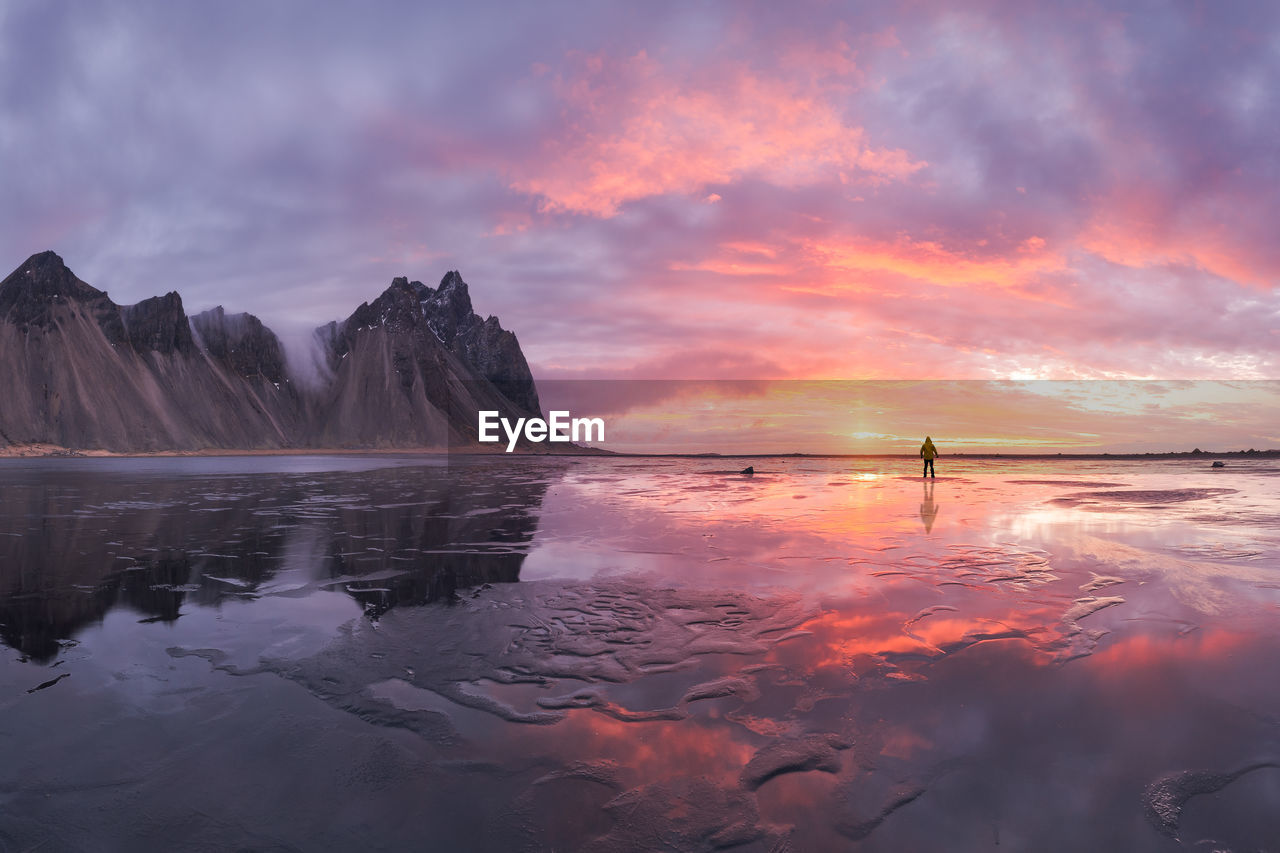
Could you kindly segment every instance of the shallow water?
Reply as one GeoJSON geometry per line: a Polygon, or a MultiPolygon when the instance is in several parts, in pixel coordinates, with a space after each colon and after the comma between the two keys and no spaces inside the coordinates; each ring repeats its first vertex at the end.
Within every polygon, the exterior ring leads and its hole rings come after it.
{"type": "Polygon", "coordinates": [[[1280,687],[1273,676],[1280,644],[1280,465],[1253,463],[941,460],[937,481],[920,481],[910,460],[757,459],[750,478],[734,460],[328,457],[0,461],[0,850],[162,849],[795,850],[1276,850],[1280,825],[1280,687]]]}

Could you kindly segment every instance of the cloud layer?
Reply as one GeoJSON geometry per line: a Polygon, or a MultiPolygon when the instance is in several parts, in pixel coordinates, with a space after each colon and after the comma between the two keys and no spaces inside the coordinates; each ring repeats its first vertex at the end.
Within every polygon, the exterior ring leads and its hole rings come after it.
{"type": "Polygon", "coordinates": [[[476,305],[516,330],[538,376],[654,378],[1277,378],[1280,374],[1280,193],[1279,8],[1263,2],[1220,5],[1070,4],[966,0],[850,10],[819,2],[783,10],[775,4],[473,4],[445,10],[418,3],[340,4],[7,4],[0,12],[0,256],[16,267],[29,253],[53,247],[84,278],[124,302],[177,288],[195,310],[217,304],[254,312],[285,332],[344,315],[402,273],[427,281],[454,267],[473,283],[476,305]]]}

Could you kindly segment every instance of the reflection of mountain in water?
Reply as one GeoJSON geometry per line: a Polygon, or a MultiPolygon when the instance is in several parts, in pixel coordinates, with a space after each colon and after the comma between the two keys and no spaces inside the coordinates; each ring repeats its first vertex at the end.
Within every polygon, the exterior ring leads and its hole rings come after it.
{"type": "Polygon", "coordinates": [[[392,468],[356,473],[179,477],[44,471],[10,478],[0,496],[0,640],[35,660],[50,661],[76,632],[118,607],[133,609],[143,621],[173,621],[185,602],[214,607],[229,599],[279,594],[302,595],[321,589],[346,591],[374,617],[392,607],[449,599],[457,588],[517,580],[548,484],[545,465],[538,473],[507,461],[456,460],[448,465],[392,468]]]}

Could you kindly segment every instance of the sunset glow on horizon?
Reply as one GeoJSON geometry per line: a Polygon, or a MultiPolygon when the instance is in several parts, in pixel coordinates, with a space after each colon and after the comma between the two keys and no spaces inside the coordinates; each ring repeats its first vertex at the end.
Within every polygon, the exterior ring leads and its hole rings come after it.
{"type": "Polygon", "coordinates": [[[1280,447],[1275,415],[1280,409],[1280,382],[1029,381],[835,381],[831,380],[709,381],[548,380],[540,386],[545,407],[592,413],[606,421],[606,441],[593,444],[617,452],[755,454],[916,454],[925,436],[931,435],[942,454],[1072,454],[1266,450],[1280,447]]]}
{"type": "MultiPolygon", "coordinates": [[[[1256,1],[1224,6],[984,2],[842,5],[470,4],[464,9],[388,1],[371,10],[298,3],[207,7],[13,4],[0,11],[1,157],[9,165],[0,246],[11,268],[33,252],[54,248],[80,277],[124,303],[178,288],[190,312],[220,305],[257,314],[288,342],[374,298],[398,274],[432,283],[454,268],[471,284],[474,306],[516,332],[538,382],[569,379],[904,380],[1270,380],[1280,378],[1280,200],[1275,142],[1280,129],[1280,6],[1256,1]]],[[[1251,436],[1230,408],[1177,446],[1251,436]]],[[[954,429],[973,444],[1035,442],[1036,435],[954,429]]],[[[858,434],[906,435],[903,424],[875,423],[843,429],[854,453],[858,434]]]]}

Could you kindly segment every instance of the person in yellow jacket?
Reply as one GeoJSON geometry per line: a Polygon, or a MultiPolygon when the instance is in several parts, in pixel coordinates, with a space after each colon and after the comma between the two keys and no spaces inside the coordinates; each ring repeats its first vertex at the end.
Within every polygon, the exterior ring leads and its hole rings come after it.
{"type": "Polygon", "coordinates": [[[926,438],[920,449],[919,454],[924,461],[924,468],[922,476],[934,477],[934,460],[939,454],[930,437],[926,436],[926,438]]]}

